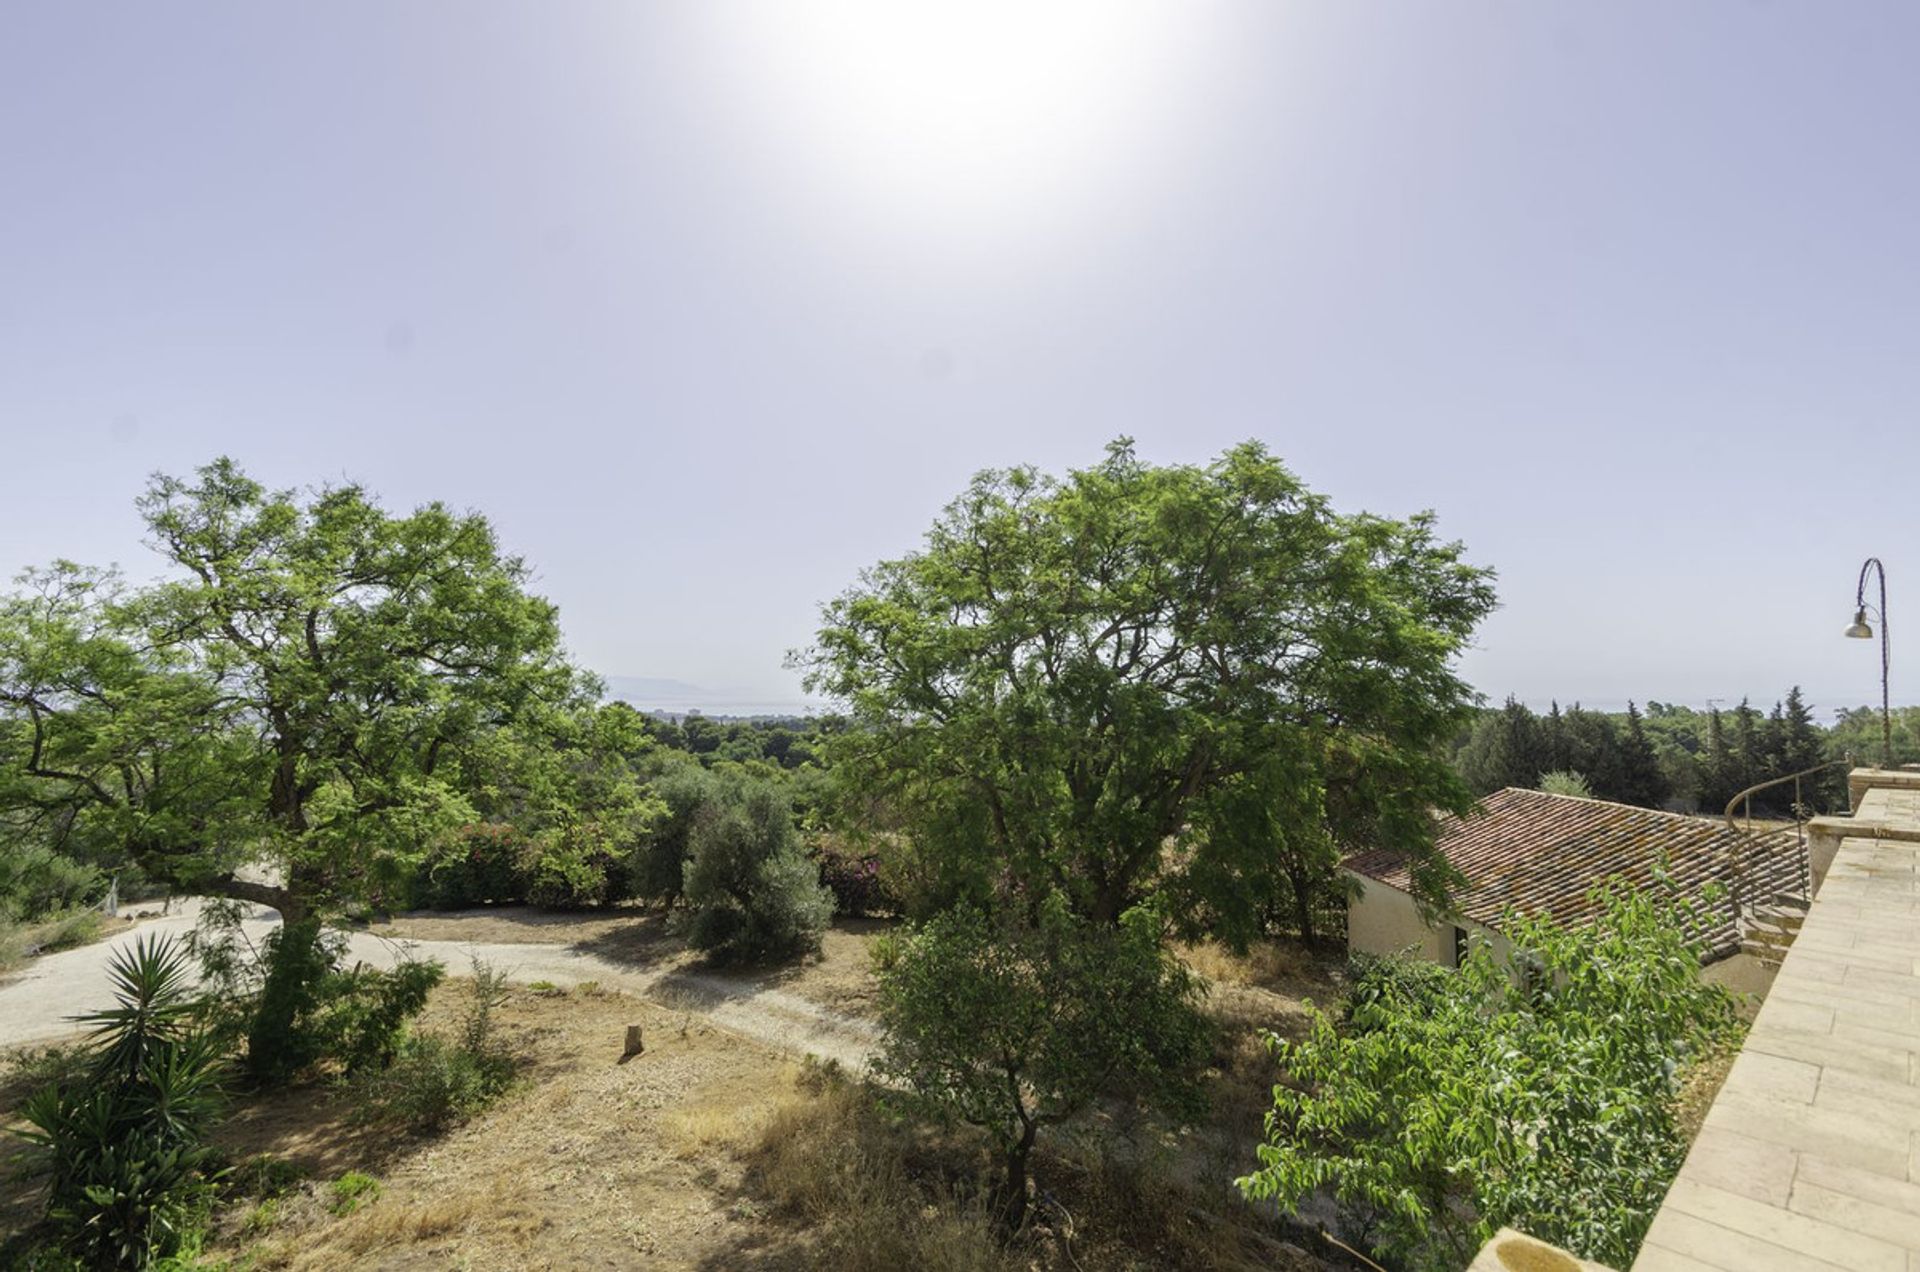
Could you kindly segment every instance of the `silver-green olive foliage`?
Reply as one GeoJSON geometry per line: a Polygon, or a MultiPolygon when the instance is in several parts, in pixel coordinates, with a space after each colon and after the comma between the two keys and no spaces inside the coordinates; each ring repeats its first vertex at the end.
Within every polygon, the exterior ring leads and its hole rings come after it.
{"type": "Polygon", "coordinates": [[[920,551],[873,566],[850,591],[825,606],[815,646],[797,657],[813,688],[845,704],[853,723],[834,751],[845,784],[869,808],[881,805],[894,839],[943,879],[944,898],[983,897],[1009,874],[1028,889],[1064,891],[1077,911],[1107,923],[1157,891],[1179,900],[1181,920],[1239,943],[1254,932],[1265,911],[1287,899],[1305,929],[1343,848],[1386,842],[1407,851],[1419,895],[1437,903],[1453,879],[1431,846],[1434,809],[1465,810],[1471,797],[1439,750],[1466,720],[1475,695],[1456,673],[1454,660],[1494,604],[1490,572],[1463,562],[1461,546],[1437,539],[1430,515],[1403,520],[1337,514],[1258,444],[1240,445],[1207,466],[1143,464],[1123,439],[1096,466],[1055,479],[1028,468],[983,472],[937,521],[920,551]]]}
{"type": "Polygon", "coordinates": [[[881,1013],[886,1036],[876,1068],[932,1113],[984,1127],[1003,1156],[1002,1218],[1016,1228],[1025,1210],[1029,1159],[1041,1128],[1067,1120],[1101,1097],[1122,1095],[1179,1115],[1200,1108],[1196,1075],[1208,1053],[1208,1031],[1199,1007],[1201,983],[1161,945],[1162,917],[1143,908],[1130,911],[1116,928],[1073,916],[1057,894],[1035,916],[994,914],[963,904],[934,917],[903,939],[897,959],[881,973],[881,1013]]]}

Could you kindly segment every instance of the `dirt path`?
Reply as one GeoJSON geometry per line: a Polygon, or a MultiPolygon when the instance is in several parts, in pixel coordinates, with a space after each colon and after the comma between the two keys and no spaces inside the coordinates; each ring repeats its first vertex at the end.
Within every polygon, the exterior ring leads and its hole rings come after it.
{"type": "MultiPolygon", "coordinates": [[[[569,944],[390,938],[368,931],[348,932],[349,958],[385,968],[406,957],[438,959],[455,975],[466,973],[473,959],[484,960],[520,984],[542,981],[565,987],[591,982],[647,998],[787,1051],[834,1060],[851,1069],[861,1069],[878,1042],[877,1026],[861,1015],[808,1000],[773,983],[779,975],[728,975],[685,966],[663,953],[655,966],[569,944]]],[[[74,1032],[73,1015],[111,1005],[107,966],[112,954],[147,933],[186,934],[197,920],[198,906],[189,902],[179,914],[150,920],[112,939],[36,959],[0,986],[0,1047],[64,1036],[74,1032]]],[[[273,911],[262,910],[242,923],[247,936],[257,942],[279,922],[273,911]]]]}

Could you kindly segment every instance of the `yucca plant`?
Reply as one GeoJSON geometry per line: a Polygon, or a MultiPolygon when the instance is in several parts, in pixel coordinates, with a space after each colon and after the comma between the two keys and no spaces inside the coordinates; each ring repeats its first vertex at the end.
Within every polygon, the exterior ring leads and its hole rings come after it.
{"type": "Polygon", "coordinates": [[[32,1129],[20,1133],[38,1148],[51,1182],[48,1213],[64,1247],[90,1267],[139,1268],[178,1251],[196,1235],[195,1210],[205,1190],[210,1152],[204,1134],[219,1104],[223,1060],[217,1047],[197,1023],[189,952],[169,938],[141,938],[109,962],[117,1006],[75,1018],[91,1026],[91,1066],[79,1080],[47,1087],[27,1100],[22,1111],[32,1129]]]}

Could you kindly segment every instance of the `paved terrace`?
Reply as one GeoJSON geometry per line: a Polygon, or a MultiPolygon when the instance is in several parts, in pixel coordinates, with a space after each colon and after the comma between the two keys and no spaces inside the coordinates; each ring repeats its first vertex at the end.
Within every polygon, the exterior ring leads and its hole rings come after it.
{"type": "MultiPolygon", "coordinates": [[[[1800,934],[1789,951],[1743,1047],[1633,1266],[1635,1271],[1813,1269],[1920,1272],[1920,774],[1855,771],[1855,817],[1817,819],[1816,830],[1835,851],[1800,934]]],[[[1815,839],[1816,868],[1824,845],[1815,839]]]]}

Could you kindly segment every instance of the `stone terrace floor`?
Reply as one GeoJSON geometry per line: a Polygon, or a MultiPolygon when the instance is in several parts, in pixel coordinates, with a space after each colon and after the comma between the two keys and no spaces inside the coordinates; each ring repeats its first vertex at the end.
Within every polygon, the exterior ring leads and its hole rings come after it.
{"type": "Polygon", "coordinates": [[[1845,1269],[1849,1272],[1920,1272],[1920,789],[1867,790],[1853,821],[1868,837],[1844,837],[1800,933],[1785,959],[1743,1047],[1633,1266],[1636,1272],[1679,1270],[1845,1269]]]}

